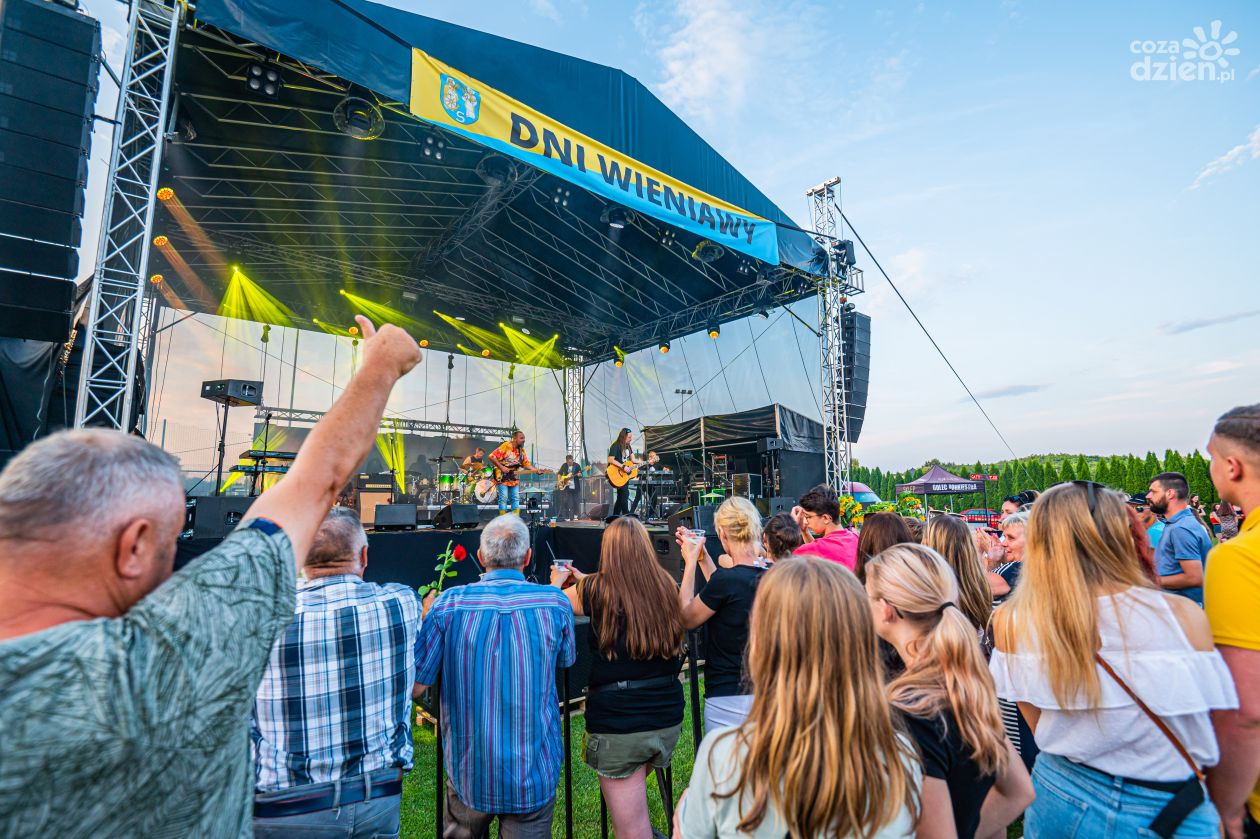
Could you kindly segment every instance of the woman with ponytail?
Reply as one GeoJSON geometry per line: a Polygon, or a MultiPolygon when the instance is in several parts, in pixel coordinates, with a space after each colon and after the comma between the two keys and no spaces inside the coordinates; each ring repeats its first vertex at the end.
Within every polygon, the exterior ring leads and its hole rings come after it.
{"type": "Polygon", "coordinates": [[[748,716],[738,727],[710,730],[698,749],[690,784],[676,811],[675,839],[786,839],[889,839],[911,835],[918,810],[918,774],[912,746],[896,728],[891,710],[884,698],[876,656],[876,638],[864,592],[854,576],[837,563],[813,556],[776,563],[761,581],[752,615],[747,659],[754,700],[748,716]]]}
{"type": "Polygon", "coordinates": [[[915,832],[920,839],[1004,836],[1006,828],[1034,798],[1030,778],[1006,736],[998,708],[996,692],[977,638],[976,627],[958,605],[959,593],[955,574],[938,552],[919,544],[900,544],[884,550],[866,565],[866,586],[877,633],[896,647],[907,668],[886,686],[890,703],[903,713],[923,758],[922,814],[915,832]]]}
{"type": "Polygon", "coordinates": [[[1038,794],[1024,821],[1025,833],[1030,838],[1072,835],[1077,826],[1098,837],[1142,836],[1208,837],[1219,835],[1219,818],[1198,777],[1204,768],[1216,765],[1220,753],[1211,722],[1211,711],[1239,707],[1235,688],[1200,607],[1185,597],[1163,593],[1150,582],[1138,561],[1123,495],[1091,481],[1075,481],[1050,487],[1033,506],[1029,517],[1023,576],[1012,597],[995,612],[992,623],[995,648],[991,665],[999,696],[1017,702],[1041,749],[1031,778],[1038,794]]]}
{"type": "Polygon", "coordinates": [[[981,558],[970,527],[962,519],[952,516],[937,516],[927,523],[923,544],[939,553],[954,572],[959,590],[958,606],[979,632],[986,636],[992,609],[992,597],[981,558]]]}

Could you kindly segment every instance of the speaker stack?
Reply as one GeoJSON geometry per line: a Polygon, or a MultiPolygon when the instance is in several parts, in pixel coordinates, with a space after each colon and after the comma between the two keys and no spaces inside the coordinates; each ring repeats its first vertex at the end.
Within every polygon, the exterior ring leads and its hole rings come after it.
{"type": "Polygon", "coordinates": [[[60,342],[69,336],[82,227],[93,112],[97,95],[101,39],[99,22],[70,8],[43,0],[8,0],[0,4],[0,336],[60,342]]]}

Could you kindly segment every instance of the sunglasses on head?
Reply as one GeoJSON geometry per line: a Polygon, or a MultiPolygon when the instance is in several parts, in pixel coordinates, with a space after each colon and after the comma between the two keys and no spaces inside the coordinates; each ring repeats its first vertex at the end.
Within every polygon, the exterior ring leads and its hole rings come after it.
{"type": "Polygon", "coordinates": [[[1087,502],[1089,511],[1092,517],[1096,512],[1097,496],[1097,490],[1107,490],[1106,485],[1094,481],[1082,480],[1076,480],[1069,482],[1073,485],[1087,488],[1087,502]]]}

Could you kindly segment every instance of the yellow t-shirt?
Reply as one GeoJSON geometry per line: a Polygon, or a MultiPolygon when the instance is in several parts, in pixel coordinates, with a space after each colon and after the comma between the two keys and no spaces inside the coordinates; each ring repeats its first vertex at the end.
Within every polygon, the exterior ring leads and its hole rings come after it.
{"type": "MultiPolygon", "coordinates": [[[[1205,608],[1216,644],[1260,651],[1260,533],[1260,508],[1251,511],[1243,523],[1238,536],[1215,547],[1208,555],[1204,593],[1205,608]]],[[[1248,798],[1248,808],[1253,818],[1260,821],[1260,782],[1248,798]]]]}

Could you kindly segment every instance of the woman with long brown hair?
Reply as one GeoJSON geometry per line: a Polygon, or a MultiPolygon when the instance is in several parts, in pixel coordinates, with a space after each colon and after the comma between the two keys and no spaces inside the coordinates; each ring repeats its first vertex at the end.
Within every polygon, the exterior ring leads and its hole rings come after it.
{"type": "Polygon", "coordinates": [[[854,572],[860,581],[864,579],[864,566],[871,558],[892,545],[914,541],[910,529],[901,515],[891,512],[881,512],[864,517],[859,534],[856,566],[854,572]]]}
{"type": "Polygon", "coordinates": [[[925,529],[924,544],[938,553],[954,572],[959,590],[958,606],[976,629],[982,632],[986,632],[992,610],[992,595],[971,528],[961,519],[953,516],[941,515],[930,520],[925,529]]]}
{"type": "Polygon", "coordinates": [[[674,581],[659,563],[643,523],[626,516],[613,522],[604,530],[598,574],[587,575],[557,566],[552,571],[552,584],[562,586],[571,574],[579,583],[565,591],[576,614],[590,617],[591,676],[587,698],[585,762],[597,772],[616,836],[631,839],[650,839],[652,835],[646,796],[646,776],[649,768],[669,765],[683,719],[683,694],[679,678],[684,631],[674,581]]]}
{"type": "Polygon", "coordinates": [[[996,611],[992,622],[996,647],[991,664],[999,696],[1018,703],[1041,748],[1032,776],[1038,797],[1024,819],[1028,838],[1069,834],[1072,824],[1100,825],[1097,836],[1133,836],[1145,831],[1165,836],[1215,836],[1220,828],[1216,809],[1206,799],[1197,775],[1220,759],[1210,715],[1213,710],[1238,707],[1237,694],[1202,610],[1187,598],[1163,593],[1150,582],[1137,559],[1123,496],[1091,481],[1078,481],[1050,487],[1033,506],[1028,522],[1023,575],[1011,598],[996,611]]]}
{"type": "Polygon", "coordinates": [[[895,727],[891,709],[885,698],[876,658],[876,637],[865,592],[852,574],[838,564],[811,556],[775,564],[762,579],[753,613],[747,661],[755,701],[745,721],[737,727],[710,731],[698,750],[690,785],[678,807],[675,838],[748,837],[752,839],[877,838],[910,836],[918,811],[918,773],[911,743],[895,727]]]}
{"type": "MultiPolygon", "coordinates": [[[[921,839],[1004,836],[1006,828],[1034,798],[1027,772],[1006,736],[994,686],[972,620],[961,610],[957,580],[947,561],[932,548],[917,544],[899,544],[885,550],[867,564],[866,586],[877,633],[896,647],[907,668],[886,686],[890,703],[903,713],[923,758],[922,816],[914,834],[921,839]]],[[[963,544],[971,546],[970,533],[960,534],[963,544]]]]}

